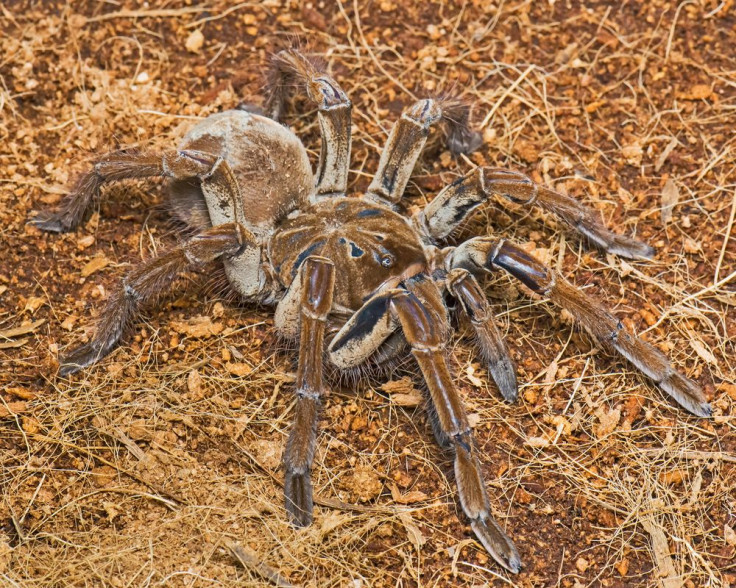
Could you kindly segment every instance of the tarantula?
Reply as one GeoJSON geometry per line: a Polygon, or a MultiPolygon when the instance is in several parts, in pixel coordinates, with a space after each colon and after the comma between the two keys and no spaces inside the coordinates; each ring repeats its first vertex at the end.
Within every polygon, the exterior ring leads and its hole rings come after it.
{"type": "Polygon", "coordinates": [[[363,198],[346,195],[351,143],[351,102],[335,80],[319,65],[292,48],[273,57],[266,109],[269,117],[247,110],[229,110],[205,118],[188,132],[177,149],[156,153],[122,150],[103,155],[80,179],[57,211],[36,216],[31,222],[45,231],[64,232],[77,226],[104,184],[130,178],[168,178],[172,214],[194,233],[175,248],[137,266],[123,279],[121,288],[110,295],[92,340],[61,359],[60,375],[67,375],[98,361],[112,350],[144,304],[153,300],[185,270],[213,262],[221,263],[231,288],[244,299],[275,306],[275,325],[281,336],[299,343],[295,414],[284,455],[286,508],[294,525],[309,526],[313,516],[311,470],[317,436],[320,404],[325,393],[323,363],[342,374],[367,364],[379,367],[411,350],[426,383],[431,420],[438,443],[454,453],[454,470],[460,502],[477,537],[500,565],[515,574],[522,566],[517,550],[492,515],[468,418],[448,365],[446,347],[451,331],[445,298],[453,298],[470,321],[491,376],[507,402],[517,399],[516,370],[477,277],[501,269],[570,312],[603,346],[617,351],[687,410],[705,418],[711,411],[701,387],[674,369],[665,355],[633,334],[603,306],[515,244],[498,237],[474,237],[457,246],[443,247],[441,243],[494,194],[524,205],[537,205],[559,217],[599,248],[628,258],[650,258],[654,250],[642,242],[608,231],[595,212],[567,196],[537,184],[519,172],[477,167],[439,192],[423,210],[408,218],[402,215],[399,203],[432,127],[443,124],[451,151],[464,154],[480,146],[480,136],[468,127],[468,107],[456,100],[424,99],[407,108],[391,131],[374,178],[363,198]],[[314,176],[305,148],[293,132],[278,122],[292,88],[299,88],[318,109],[322,150],[314,176]]]}

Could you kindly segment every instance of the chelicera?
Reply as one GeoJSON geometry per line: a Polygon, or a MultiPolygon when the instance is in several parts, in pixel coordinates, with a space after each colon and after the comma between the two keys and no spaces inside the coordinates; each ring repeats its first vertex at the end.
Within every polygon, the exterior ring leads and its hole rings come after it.
{"type": "Polygon", "coordinates": [[[424,209],[410,217],[401,214],[401,198],[433,125],[444,125],[452,152],[469,152],[481,145],[479,135],[468,128],[468,108],[456,100],[420,100],[406,110],[391,131],[373,181],[362,198],[346,195],[351,143],[351,101],[322,67],[295,50],[286,50],[274,56],[265,115],[236,109],[208,116],[190,130],[176,150],[160,152],[117,151],[101,157],[80,179],[56,212],[39,215],[30,222],[45,231],[61,232],[75,229],[104,184],[130,178],[165,177],[169,182],[172,214],[188,228],[180,245],[134,268],[108,300],[93,338],[61,359],[60,375],[67,375],[96,362],[111,351],[146,303],[152,301],[183,271],[210,263],[223,265],[230,287],[244,300],[275,306],[275,325],[281,337],[299,342],[294,421],[284,454],[286,508],[294,525],[310,525],[314,514],[310,476],[318,430],[319,408],[325,393],[323,366],[340,374],[358,373],[367,365],[379,369],[410,352],[418,364],[428,392],[428,408],[437,442],[454,454],[454,470],[460,502],[479,540],[500,565],[514,573],[522,564],[514,544],[494,520],[468,418],[448,367],[447,346],[451,331],[446,298],[456,300],[456,310],[467,315],[477,336],[477,345],[500,392],[507,401],[517,400],[516,370],[478,278],[487,272],[506,271],[532,291],[562,306],[605,347],[617,351],[689,412],[706,417],[711,411],[701,387],[674,369],[665,355],[630,332],[606,308],[512,242],[496,237],[474,237],[454,247],[442,244],[479,207],[495,194],[552,212],[602,250],[630,258],[649,258],[654,252],[647,244],[609,231],[594,212],[572,198],[535,183],[519,172],[477,167],[438,193],[424,209]],[[291,89],[298,88],[317,106],[322,139],[321,152],[315,175],[302,142],[279,121],[291,89]]]}

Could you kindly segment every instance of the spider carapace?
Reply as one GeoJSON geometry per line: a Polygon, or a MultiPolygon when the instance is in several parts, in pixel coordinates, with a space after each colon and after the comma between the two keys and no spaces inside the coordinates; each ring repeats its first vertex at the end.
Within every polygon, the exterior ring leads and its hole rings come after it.
{"type": "Polygon", "coordinates": [[[565,309],[607,349],[618,352],[687,410],[699,416],[710,416],[710,407],[700,386],[674,369],[665,355],[632,333],[610,311],[514,243],[494,236],[477,236],[448,247],[447,238],[493,195],[527,206],[539,206],[554,214],[601,250],[630,258],[649,258],[654,252],[648,245],[606,229],[595,212],[568,196],[534,183],[522,173],[494,168],[475,168],[439,192],[424,209],[408,217],[401,213],[401,198],[432,127],[444,126],[451,151],[464,154],[481,146],[480,136],[468,127],[468,107],[458,100],[420,100],[408,108],[391,130],[373,181],[362,199],[346,195],[351,143],[351,103],[338,84],[319,65],[292,49],[274,56],[266,115],[236,109],[212,115],[192,128],[177,149],[161,152],[117,151],[102,157],[78,182],[56,212],[38,215],[32,222],[44,231],[68,231],[77,226],[105,183],[131,178],[164,177],[170,182],[170,212],[186,226],[180,245],[135,267],[109,297],[92,340],[60,359],[62,376],[94,363],[112,350],[145,304],[153,301],[182,271],[208,264],[222,264],[231,288],[245,300],[275,306],[275,326],[282,336],[299,342],[294,421],[284,453],[285,506],[293,523],[307,526],[313,519],[311,471],[318,431],[320,403],[325,393],[323,363],[336,373],[359,374],[361,366],[384,367],[410,350],[426,383],[428,409],[437,441],[454,455],[454,470],[460,503],[478,538],[500,566],[517,573],[522,565],[516,547],[494,520],[468,418],[448,365],[448,345],[451,335],[447,298],[455,300],[454,310],[467,315],[489,372],[506,401],[517,400],[516,370],[479,280],[487,272],[504,271],[565,309]],[[291,89],[300,88],[317,108],[323,144],[316,172],[312,172],[307,152],[297,137],[278,122],[291,89]]]}

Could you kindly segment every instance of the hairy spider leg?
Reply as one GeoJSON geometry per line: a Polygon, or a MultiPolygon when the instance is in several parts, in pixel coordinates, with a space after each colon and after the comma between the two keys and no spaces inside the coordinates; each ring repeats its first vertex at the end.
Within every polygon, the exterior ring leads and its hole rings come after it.
{"type": "Polygon", "coordinates": [[[520,281],[532,291],[549,299],[567,311],[606,348],[615,350],[653,381],[685,409],[698,416],[707,417],[711,416],[711,408],[702,389],[696,383],[675,370],[665,355],[651,345],[627,331],[623,323],[599,302],[571,284],[522,248],[502,239],[476,237],[465,242],[449,253],[446,259],[447,269],[462,268],[475,273],[488,272],[501,268],[520,281]]]}
{"type": "Polygon", "coordinates": [[[237,257],[247,249],[258,247],[255,238],[246,228],[236,223],[229,223],[210,228],[191,238],[183,244],[137,266],[123,278],[121,287],[111,294],[99,316],[97,329],[91,341],[74,350],[60,360],[59,376],[68,375],[94,363],[109,353],[119,341],[128,325],[137,317],[141,307],[156,300],[182,272],[220,259],[237,257]]]}
{"type": "Polygon", "coordinates": [[[382,151],[377,171],[366,193],[367,198],[383,202],[396,203],[401,199],[432,128],[439,123],[444,124],[447,136],[447,143],[453,154],[470,153],[479,147],[482,142],[481,135],[468,127],[469,107],[458,99],[448,98],[446,99],[422,99],[406,109],[393,127],[382,151]]]}
{"type": "Polygon", "coordinates": [[[321,135],[321,148],[316,177],[316,197],[345,196],[347,189],[347,179],[350,162],[351,140],[351,119],[352,105],[349,99],[338,83],[326,73],[324,66],[321,62],[309,59],[294,48],[278,52],[271,60],[266,108],[271,118],[278,121],[282,118],[289,95],[294,88],[304,91],[311,102],[317,106],[321,135]]]}
{"type": "Polygon", "coordinates": [[[515,366],[503,337],[497,326],[488,300],[476,278],[465,269],[457,268],[449,272],[446,280],[447,288],[451,295],[459,301],[462,309],[469,319],[476,335],[476,342],[489,371],[505,400],[513,402],[518,398],[518,387],[515,366]]]}
{"type": "MultiPolygon", "coordinates": [[[[343,368],[357,365],[372,354],[391,333],[393,329],[400,328],[411,348],[428,388],[435,436],[440,444],[454,452],[454,470],[460,501],[474,531],[484,546],[499,564],[513,573],[519,573],[521,562],[515,546],[491,515],[489,503],[471,430],[463,404],[455,387],[446,362],[446,347],[449,331],[444,304],[440,310],[433,299],[424,304],[414,292],[399,287],[377,294],[365,303],[335,336],[328,349],[330,361],[343,368]]],[[[421,294],[428,294],[430,289],[438,290],[433,282],[427,280],[417,284],[407,285],[421,294]]],[[[437,290],[436,300],[442,301],[437,290]]]]}
{"type": "Polygon", "coordinates": [[[570,197],[535,183],[528,177],[518,172],[495,168],[478,167],[443,189],[423,210],[414,216],[414,225],[431,241],[443,239],[451,235],[476,209],[493,195],[500,195],[511,201],[528,206],[536,204],[556,215],[598,247],[608,252],[629,258],[651,258],[654,252],[652,247],[635,239],[612,232],[604,226],[598,213],[570,197]]]}
{"type": "Polygon", "coordinates": [[[298,276],[290,286],[286,296],[280,303],[280,318],[291,318],[294,312],[299,313],[292,322],[298,326],[300,332],[299,355],[296,385],[296,400],[294,420],[284,454],[285,478],[284,488],[286,508],[293,523],[299,527],[311,524],[313,517],[313,494],[310,476],[315,449],[320,405],[324,395],[323,374],[323,359],[325,324],[329,313],[332,308],[335,283],[335,268],[333,263],[324,257],[310,256],[301,265],[298,276]]]}

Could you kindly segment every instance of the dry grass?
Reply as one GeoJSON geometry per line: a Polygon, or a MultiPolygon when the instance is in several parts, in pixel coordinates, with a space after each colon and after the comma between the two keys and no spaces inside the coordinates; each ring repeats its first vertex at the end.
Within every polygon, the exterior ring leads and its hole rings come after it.
{"type": "MultiPolygon", "coordinates": [[[[1,461],[0,584],[11,586],[208,586],[301,584],[319,586],[471,586],[517,584],[524,586],[725,586],[736,583],[736,382],[736,239],[732,234],[736,204],[736,64],[732,52],[736,24],[732,2],[568,3],[556,2],[362,3],[229,2],[90,2],[8,2],[0,9],[0,156],[0,210],[3,264],[0,268],[1,461]],[[200,276],[191,276],[190,289],[151,314],[112,356],[70,381],[55,378],[58,351],[85,338],[95,309],[131,265],[175,241],[161,207],[162,190],[142,184],[109,190],[98,211],[76,234],[48,236],[24,225],[31,211],[52,206],[92,155],[121,145],[170,146],[193,119],[260,97],[266,56],[297,36],[324,55],[355,104],[352,190],[366,189],[389,127],[412,98],[453,89],[471,103],[486,144],[468,159],[455,163],[438,142],[430,148],[410,190],[409,208],[419,207],[471,165],[509,166],[585,199],[619,230],[637,234],[659,249],[651,263],[629,263],[588,250],[547,215],[499,203],[480,212],[464,233],[500,232],[521,241],[575,282],[604,300],[708,391],[716,415],[710,421],[689,417],[622,362],[599,351],[548,303],[529,299],[504,277],[487,285],[519,366],[522,396],[515,406],[501,403],[461,324],[455,352],[458,381],[472,413],[496,516],[517,542],[526,569],[510,579],[489,560],[458,511],[448,458],[438,453],[420,408],[399,408],[379,386],[334,390],[326,404],[313,480],[320,498],[314,526],[298,532],[285,523],[279,465],[292,413],[293,356],[278,350],[268,309],[239,308],[200,276]],[[184,48],[195,29],[205,36],[198,54],[184,48]]],[[[319,135],[313,111],[291,118],[315,156],[319,135]]],[[[390,389],[413,397],[417,379],[401,372],[390,389]]]]}

